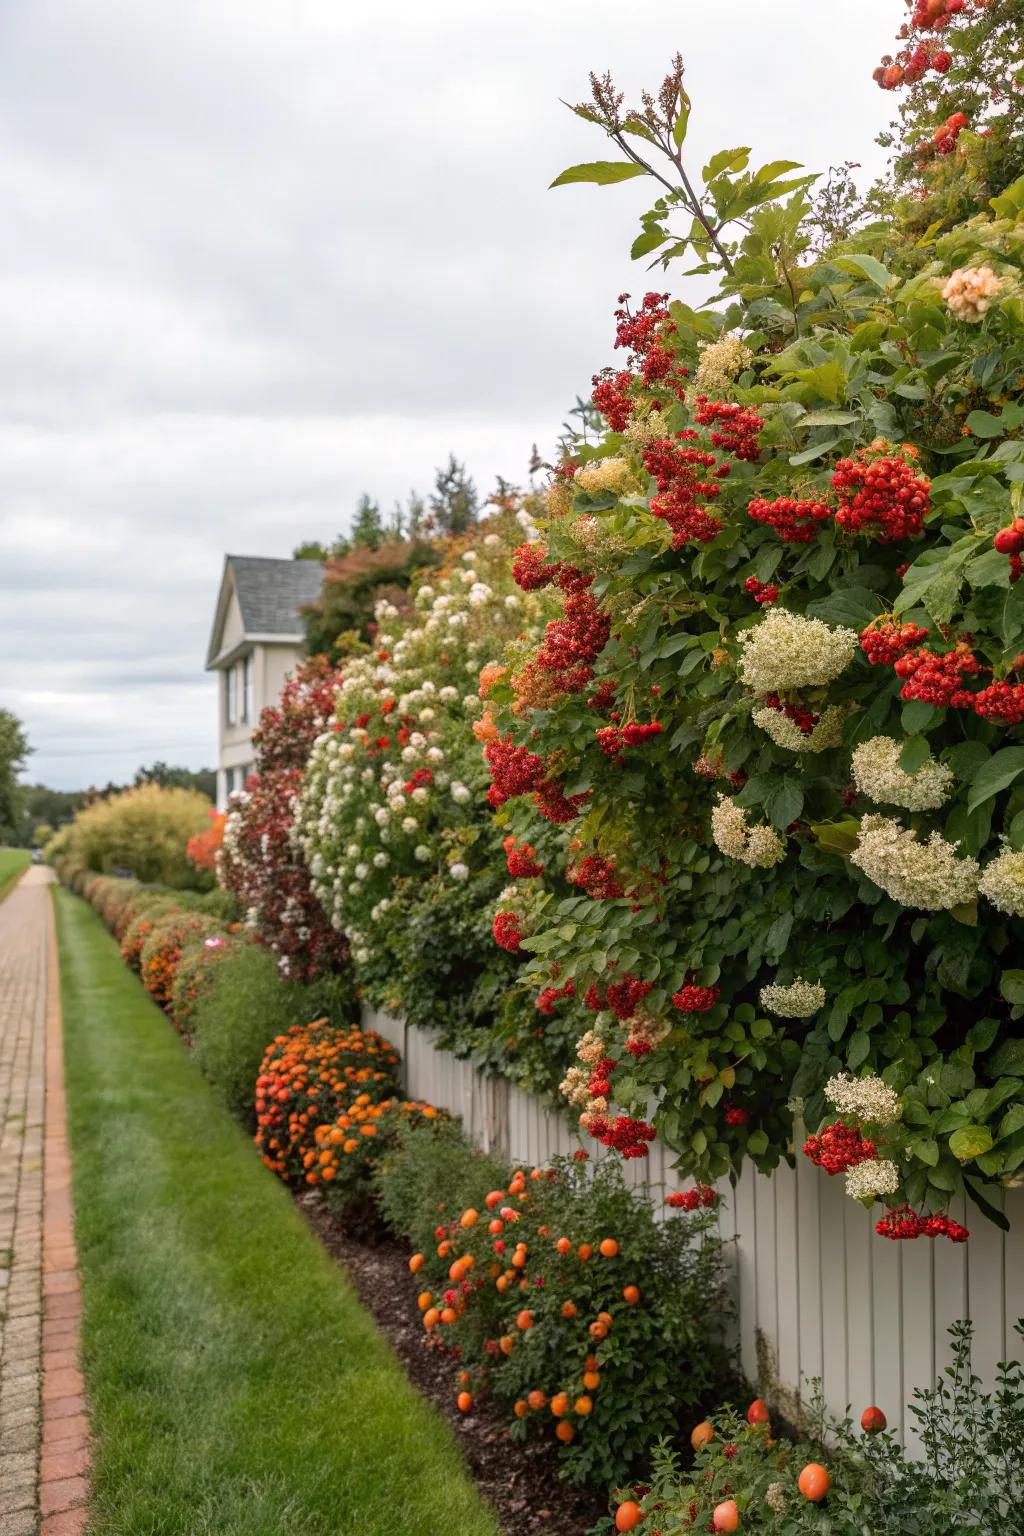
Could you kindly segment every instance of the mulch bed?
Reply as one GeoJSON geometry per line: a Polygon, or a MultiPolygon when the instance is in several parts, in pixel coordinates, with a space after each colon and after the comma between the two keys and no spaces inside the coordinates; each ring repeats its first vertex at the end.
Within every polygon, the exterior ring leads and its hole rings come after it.
{"type": "Polygon", "coordinates": [[[341,1221],[324,1210],[313,1197],[299,1198],[299,1208],[330,1254],[342,1265],[362,1301],[390,1343],[413,1385],[451,1422],[472,1478],[498,1515],[505,1536],[524,1536],[535,1531],[562,1536],[583,1536],[607,1510],[606,1498],[568,1486],[559,1479],[553,1445],[536,1440],[520,1444],[509,1439],[503,1415],[489,1404],[475,1405],[469,1414],[460,1413],[456,1407],[453,1361],[428,1347],[408,1274],[408,1250],[390,1239],[372,1245],[347,1233],[341,1221]]]}

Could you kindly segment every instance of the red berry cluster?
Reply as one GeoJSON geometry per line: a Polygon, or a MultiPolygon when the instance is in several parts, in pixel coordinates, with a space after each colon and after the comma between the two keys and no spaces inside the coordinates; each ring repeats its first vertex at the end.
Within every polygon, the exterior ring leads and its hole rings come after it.
{"type": "Polygon", "coordinates": [[[844,1172],[867,1160],[875,1158],[877,1153],[876,1145],[862,1136],[858,1128],[846,1126],[841,1120],[823,1128],[819,1134],[809,1137],[803,1147],[803,1153],[816,1165],[823,1168],[831,1176],[844,1172]]]}
{"type": "Polygon", "coordinates": [[[624,748],[636,746],[662,733],[664,728],[658,721],[643,723],[633,722],[622,727],[608,726],[595,730],[595,736],[603,754],[618,761],[624,748]]]}
{"type": "Polygon", "coordinates": [[[928,636],[928,630],[909,623],[899,624],[890,619],[874,620],[860,634],[861,649],[873,665],[893,665],[898,659],[928,636]]]}
{"type": "Polygon", "coordinates": [[[661,384],[671,389],[681,401],[684,397],[683,382],[687,375],[687,369],[681,365],[666,340],[676,330],[668,316],[669,294],[649,292],[643,298],[640,310],[634,315],[628,307],[629,294],[619,295],[620,308],[615,311],[616,325],[615,349],[625,348],[630,351],[630,365],[646,386],[661,384]]]}
{"type": "Polygon", "coordinates": [[[990,685],[971,696],[971,705],[978,717],[993,723],[1007,725],[1016,725],[1024,721],[1024,683],[1010,683],[1004,680],[995,680],[990,685]]]}
{"type": "Polygon", "coordinates": [[[825,502],[813,500],[799,500],[789,497],[780,497],[772,501],[757,497],[749,503],[748,514],[753,520],[773,528],[785,543],[808,543],[813,540],[818,524],[832,517],[832,508],[825,502]]]}
{"type": "Polygon", "coordinates": [[[694,419],[698,425],[714,427],[709,436],[712,446],[727,452],[740,461],[757,462],[760,457],[759,435],[764,426],[764,420],[753,411],[735,402],[711,401],[705,396],[698,396],[694,419]]]}
{"type": "Polygon", "coordinates": [[[910,22],[902,27],[899,36],[906,44],[895,57],[885,56],[872,76],[882,89],[892,90],[917,83],[930,69],[942,75],[948,73],[953,57],[947,48],[940,46],[937,39],[919,39],[911,45],[911,33],[938,33],[969,9],[970,0],[914,0],[914,7],[910,22]]]}
{"type": "Polygon", "coordinates": [[[433,781],[433,775],[431,769],[423,767],[415,770],[408,781],[404,785],[404,792],[409,796],[416,788],[429,786],[433,781]]]}
{"type": "Polygon", "coordinates": [[[654,1127],[642,1121],[620,1114],[613,1121],[600,1117],[594,1117],[590,1120],[588,1128],[593,1136],[604,1145],[618,1152],[625,1158],[637,1158],[647,1156],[649,1149],[648,1145],[655,1137],[654,1127]]]}
{"type": "Polygon", "coordinates": [[[547,586],[558,576],[562,568],[562,562],[546,562],[546,546],[537,542],[527,542],[517,548],[513,554],[512,567],[512,577],[523,591],[538,590],[547,586]]]}
{"type": "Polygon", "coordinates": [[[974,695],[962,686],[964,678],[986,670],[966,643],[960,641],[951,651],[938,655],[925,647],[906,653],[895,662],[894,672],[905,681],[900,696],[904,701],[919,700],[937,707],[973,708],[974,695]]]}
{"type": "Polygon", "coordinates": [[[544,759],[522,747],[516,746],[511,735],[487,743],[484,754],[493,781],[488,792],[488,801],[496,809],[510,799],[530,793],[537,789],[545,770],[544,759]]]}
{"type": "Polygon", "coordinates": [[[748,1124],[750,1119],[749,1111],[745,1107],[734,1105],[728,1105],[725,1110],[725,1121],[727,1125],[734,1127],[742,1126],[748,1124]]]}
{"type": "Polygon", "coordinates": [[[781,714],[798,726],[803,735],[810,735],[822,717],[803,706],[785,702],[776,693],[765,696],[764,702],[766,706],[781,714]]]}
{"type": "Polygon", "coordinates": [[[508,872],[513,878],[536,878],[543,874],[545,867],[536,860],[535,850],[528,842],[518,846],[514,836],[510,834],[503,840],[503,847],[505,852],[508,872]]]}
{"type": "Polygon", "coordinates": [[[841,505],[835,516],[836,524],[851,533],[869,529],[884,543],[919,535],[930,506],[931,482],[904,458],[888,455],[878,456],[878,449],[860,449],[856,459],[845,458],[838,461],[832,477],[832,486],[839,493],[841,505]]]}
{"type": "Polygon", "coordinates": [[[994,548],[1009,557],[1011,584],[1015,584],[1020,578],[1024,567],[1021,551],[1024,551],[1024,518],[1016,517],[1011,525],[998,531],[994,538],[994,548]]]}
{"type": "Polygon", "coordinates": [[[598,1061],[592,1070],[588,1085],[588,1093],[593,1097],[607,1098],[612,1092],[610,1078],[618,1064],[617,1060],[607,1057],[598,1061]]]}
{"type": "MultiPolygon", "coordinates": [[[[532,662],[524,670],[525,674],[538,670],[557,676],[560,691],[567,694],[581,692],[592,676],[592,664],[608,642],[611,620],[587,589],[592,577],[583,578],[581,573],[573,571],[573,584],[566,598],[562,618],[548,622],[543,643],[532,662]]],[[[559,584],[564,586],[567,572],[564,568],[559,574],[559,584]]]]}
{"type": "Polygon", "coordinates": [[[691,1212],[701,1208],[714,1208],[719,1202],[719,1197],[716,1191],[710,1186],[699,1184],[689,1190],[675,1192],[667,1197],[665,1204],[674,1209],[680,1209],[691,1212]]]}
{"type": "Polygon", "coordinates": [[[954,150],[961,131],[967,126],[968,120],[966,115],[962,112],[957,112],[948,117],[945,122],[935,129],[932,139],[935,151],[941,155],[948,155],[954,150]]]}
{"type": "Polygon", "coordinates": [[[706,1013],[716,1005],[721,991],[717,986],[705,987],[687,983],[682,989],[672,995],[672,1004],[683,1013],[706,1013]]]}
{"type": "Polygon", "coordinates": [[[771,606],[777,601],[779,594],[779,588],[775,583],[764,584],[757,578],[752,576],[746,579],[744,586],[745,591],[754,597],[756,604],[764,606],[771,606]]]}
{"type": "Polygon", "coordinates": [[[558,825],[570,822],[580,814],[581,807],[586,803],[590,795],[589,791],[567,797],[560,785],[555,780],[546,780],[537,787],[533,798],[538,811],[546,820],[558,825]]]}
{"type": "Polygon", "coordinates": [[[597,410],[604,415],[612,432],[623,432],[629,424],[632,414],[632,402],[629,391],[634,377],[628,370],[616,370],[606,368],[592,377],[592,401],[597,410]]]}
{"type": "Polygon", "coordinates": [[[905,1205],[890,1212],[876,1223],[876,1234],[895,1241],[912,1240],[922,1236],[930,1237],[945,1236],[955,1243],[965,1243],[969,1236],[969,1230],[944,1214],[924,1215],[914,1212],[909,1206],[905,1205]]]}
{"type": "Polygon", "coordinates": [[[499,911],[494,917],[492,927],[493,937],[499,946],[511,953],[519,953],[523,936],[518,917],[515,913],[507,911],[499,911]]]}
{"type": "Polygon", "coordinates": [[[570,882],[585,891],[587,895],[596,900],[608,900],[620,898],[625,895],[625,890],[616,877],[614,863],[596,854],[591,854],[566,869],[567,877],[570,882]]]}
{"type": "Polygon", "coordinates": [[[666,521],[673,532],[672,548],[677,549],[689,541],[710,542],[722,528],[721,521],[712,515],[702,501],[712,501],[720,495],[721,487],[714,478],[702,477],[701,470],[714,470],[718,479],[728,472],[728,466],[719,466],[714,454],[703,449],[683,445],[697,434],[690,431],[678,434],[677,438],[656,440],[644,449],[643,456],[646,468],[657,479],[658,493],[650,500],[650,509],[653,515],[666,521]]]}
{"type": "Polygon", "coordinates": [[[608,984],[603,990],[596,983],[588,989],[584,1000],[587,1007],[596,1012],[607,1009],[624,1021],[632,1017],[643,1000],[652,989],[653,983],[640,980],[627,971],[621,981],[608,984]]]}
{"type": "Polygon", "coordinates": [[[553,1014],[558,1001],[575,995],[575,983],[571,978],[560,988],[550,986],[542,989],[535,1002],[536,1009],[544,1015],[549,1016],[553,1014]]]}
{"type": "Polygon", "coordinates": [[[588,707],[603,715],[611,712],[616,701],[617,682],[613,679],[605,679],[600,682],[595,693],[587,701],[588,707]]]}

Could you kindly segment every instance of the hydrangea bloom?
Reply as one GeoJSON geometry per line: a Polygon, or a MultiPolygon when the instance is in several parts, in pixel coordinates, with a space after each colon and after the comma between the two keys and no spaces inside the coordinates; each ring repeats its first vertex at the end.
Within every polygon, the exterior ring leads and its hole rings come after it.
{"type": "Polygon", "coordinates": [[[711,814],[712,835],[717,846],[726,856],[753,867],[769,868],[785,858],[785,845],[776,832],[766,824],[749,826],[747,812],[728,797],[721,795],[711,814]]]}
{"type": "Polygon", "coordinates": [[[627,461],[621,458],[611,457],[596,460],[576,470],[575,483],[588,494],[593,495],[609,492],[619,495],[638,490],[637,481],[627,461]]]}
{"type": "Polygon", "coordinates": [[[794,1018],[808,1018],[824,1005],[826,994],[824,987],[819,983],[808,982],[799,976],[789,985],[770,984],[761,989],[759,999],[762,1006],[779,1017],[794,1018]]]}
{"type": "Polygon", "coordinates": [[[979,891],[1000,911],[1007,915],[1020,917],[1024,915],[1024,853],[1006,849],[985,867],[979,883],[979,891]]]}
{"type": "Polygon", "coordinates": [[[929,757],[915,772],[909,773],[900,766],[901,744],[888,736],[876,736],[858,746],[852,754],[852,771],[857,790],[876,803],[894,804],[913,811],[939,808],[952,791],[956,779],[951,769],[929,757]]]}
{"type": "Polygon", "coordinates": [[[845,1175],[846,1193],[853,1199],[877,1198],[896,1193],[900,1186],[899,1170],[896,1163],[889,1159],[868,1159],[847,1170],[845,1175]]]}
{"type": "Polygon", "coordinates": [[[1001,285],[999,277],[988,265],[974,268],[957,269],[952,273],[943,288],[942,293],[949,309],[958,319],[971,323],[981,322],[992,301],[998,295],[1001,285]]]}
{"type": "Polygon", "coordinates": [[[803,617],[777,606],[769,609],[764,618],[742,636],[739,672],[744,684],[759,694],[827,685],[844,671],[858,649],[859,637],[855,631],[844,628],[831,628],[821,620],[803,617]]]}
{"type": "Polygon", "coordinates": [[[831,749],[841,744],[845,712],[840,706],[828,706],[809,731],[804,731],[799,724],[779,709],[766,707],[755,710],[752,716],[754,723],[768,734],[778,747],[800,753],[816,753],[831,749]]]}
{"type": "Polygon", "coordinates": [[[972,900],[978,892],[979,864],[974,858],[958,856],[956,846],[934,831],[925,842],[918,841],[918,834],[890,818],[870,814],[862,820],[858,843],[849,858],[870,880],[903,906],[928,910],[945,910],[972,900]]]}
{"type": "Polygon", "coordinates": [[[825,1096],[840,1113],[882,1125],[894,1124],[902,1116],[902,1105],[898,1094],[875,1075],[856,1077],[845,1073],[832,1077],[825,1086],[825,1096]]]}

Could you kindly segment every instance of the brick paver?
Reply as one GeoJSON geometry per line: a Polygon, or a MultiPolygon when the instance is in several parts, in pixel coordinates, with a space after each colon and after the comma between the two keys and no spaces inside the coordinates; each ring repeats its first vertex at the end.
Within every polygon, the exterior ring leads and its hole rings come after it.
{"type": "Polygon", "coordinates": [[[58,1536],[85,1531],[89,1465],[88,1426],[79,1360],[80,1291],[75,1248],[66,1135],[57,954],[49,892],[51,871],[33,866],[0,907],[0,1536],[58,1536]]]}

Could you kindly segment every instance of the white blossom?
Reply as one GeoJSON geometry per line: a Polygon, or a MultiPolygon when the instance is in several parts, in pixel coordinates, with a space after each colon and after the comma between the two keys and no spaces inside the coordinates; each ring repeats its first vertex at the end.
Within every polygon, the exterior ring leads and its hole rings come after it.
{"type": "Polygon", "coordinates": [[[846,1170],[846,1194],[855,1199],[876,1198],[896,1193],[900,1186],[900,1177],[897,1164],[889,1159],[868,1159],[846,1170]]]}
{"type": "Polygon", "coordinates": [[[955,779],[952,770],[930,757],[911,774],[900,766],[901,744],[888,736],[876,736],[858,746],[852,754],[852,769],[854,781],[859,791],[876,803],[894,804],[912,811],[939,808],[953,790],[955,779]]]}
{"type": "Polygon", "coordinates": [[[454,862],[449,867],[449,871],[452,878],[460,882],[466,880],[469,876],[470,871],[467,865],[461,862],[454,862]]]}
{"type": "Polygon", "coordinates": [[[714,841],[722,853],[751,867],[772,867],[785,857],[785,845],[774,830],[766,824],[749,826],[747,812],[726,796],[721,795],[711,814],[711,825],[714,841]]]}
{"type": "Polygon", "coordinates": [[[979,890],[999,911],[1012,916],[1024,916],[1024,852],[1017,852],[1007,848],[986,865],[979,883],[979,890]]]}
{"type": "Polygon", "coordinates": [[[956,318],[971,323],[980,322],[1001,289],[1000,277],[987,265],[965,269],[959,267],[951,275],[941,291],[949,309],[956,318]]]}
{"type": "Polygon", "coordinates": [[[824,1090],[825,1096],[840,1113],[882,1125],[893,1124],[902,1117],[902,1105],[899,1095],[876,1075],[857,1077],[844,1073],[833,1077],[827,1082],[824,1090]]]}
{"type": "Polygon", "coordinates": [[[825,988],[819,983],[809,982],[798,976],[793,982],[787,985],[773,984],[767,985],[760,990],[759,999],[762,1006],[779,1017],[792,1018],[808,1018],[824,1005],[826,998],[825,988]]]}
{"type": "Polygon", "coordinates": [[[760,622],[742,636],[739,670],[742,681],[757,694],[768,694],[787,689],[824,686],[840,675],[850,662],[858,648],[859,640],[856,631],[844,628],[832,629],[821,620],[801,616],[773,606],[760,622]]]}
{"type": "Polygon", "coordinates": [[[810,731],[805,732],[779,709],[766,707],[755,710],[752,715],[753,722],[768,734],[778,747],[798,753],[816,753],[831,749],[841,744],[846,711],[839,706],[829,705],[810,731]]]}
{"type": "Polygon", "coordinates": [[[904,828],[898,821],[871,813],[862,819],[857,846],[850,855],[850,861],[895,901],[907,907],[929,910],[945,910],[974,899],[978,891],[979,865],[974,858],[957,856],[958,844],[950,843],[936,831],[924,842],[919,842],[916,831],[904,828]]]}

